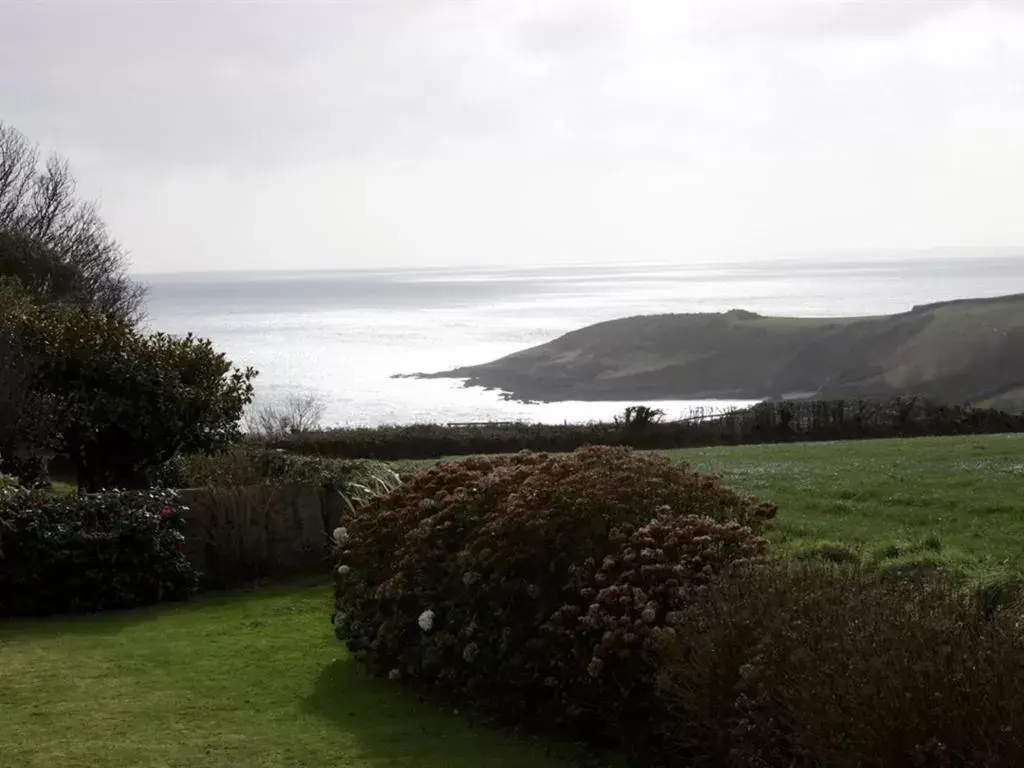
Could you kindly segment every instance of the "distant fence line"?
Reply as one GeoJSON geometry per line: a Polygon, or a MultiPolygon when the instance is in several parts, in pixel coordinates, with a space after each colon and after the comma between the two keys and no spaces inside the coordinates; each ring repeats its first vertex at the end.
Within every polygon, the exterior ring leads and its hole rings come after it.
{"type": "MultiPolygon", "coordinates": [[[[687,423],[705,421],[718,418],[743,409],[734,407],[726,408],[711,408],[704,406],[693,406],[688,409],[686,416],[681,417],[678,421],[687,423]]],[[[517,421],[503,420],[505,421],[481,421],[447,422],[443,426],[450,428],[464,428],[513,427],[536,424],[535,422],[517,421]]],[[[585,424],[602,423],[592,421],[588,422],[565,422],[560,426],[581,426],[585,424]]]]}
{"type": "Polygon", "coordinates": [[[684,423],[691,423],[708,421],[722,418],[731,414],[744,410],[744,409],[734,407],[726,408],[712,408],[704,406],[696,406],[689,409],[687,415],[679,420],[684,423]]]}
{"type": "Polygon", "coordinates": [[[308,455],[386,460],[428,459],[460,455],[516,452],[521,450],[568,451],[589,444],[629,445],[639,449],[662,449],[795,441],[840,440],[940,435],[1024,432],[1024,415],[965,405],[952,405],[911,397],[888,400],[810,400],[767,402],[743,409],[723,410],[696,407],[687,418],[646,424],[602,423],[552,425],[502,422],[341,429],[294,435],[269,443],[271,447],[308,455]]]}

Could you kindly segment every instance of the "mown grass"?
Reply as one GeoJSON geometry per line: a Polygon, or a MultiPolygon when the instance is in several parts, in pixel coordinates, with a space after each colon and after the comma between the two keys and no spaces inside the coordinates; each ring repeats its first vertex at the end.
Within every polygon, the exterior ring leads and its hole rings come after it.
{"type": "Polygon", "coordinates": [[[83,617],[8,622],[0,630],[0,765],[22,768],[121,768],[323,767],[328,766],[454,768],[564,765],[544,744],[513,740],[510,736],[474,726],[462,717],[439,712],[405,689],[370,677],[345,654],[330,628],[330,587],[319,584],[200,598],[186,604],[83,617]]]}
{"type": "Polygon", "coordinates": [[[828,560],[863,559],[888,569],[931,563],[950,566],[972,580],[983,581],[1006,574],[1024,573],[1024,435],[983,436],[765,445],[672,451],[668,455],[691,462],[698,470],[720,474],[733,486],[779,503],[780,512],[769,537],[786,553],[828,560]]]}
{"type": "Polygon", "coordinates": [[[53,481],[51,487],[53,492],[60,495],[71,495],[77,492],[77,487],[74,483],[66,481],[53,481]]]}

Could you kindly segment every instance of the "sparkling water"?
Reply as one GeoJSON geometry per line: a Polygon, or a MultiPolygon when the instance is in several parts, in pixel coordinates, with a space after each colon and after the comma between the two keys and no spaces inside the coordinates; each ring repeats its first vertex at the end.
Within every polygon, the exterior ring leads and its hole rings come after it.
{"type": "MultiPolygon", "coordinates": [[[[856,316],[899,312],[919,303],[1024,292],[1024,256],[919,257],[912,258],[832,261],[790,260],[741,264],[449,269],[366,270],[326,272],[218,273],[149,276],[149,324],[153,329],[208,337],[237,364],[257,367],[257,401],[274,401],[291,393],[316,394],[327,404],[325,424],[365,425],[510,420],[554,423],[612,419],[627,402],[571,402],[527,404],[503,400],[499,392],[463,387],[461,381],[394,379],[393,374],[436,371],[486,362],[595,322],[642,314],[723,311],[736,308],[767,314],[802,316],[856,316]]],[[[654,404],[676,418],[696,407],[726,408],[746,403],[674,401],[654,404]]]]}

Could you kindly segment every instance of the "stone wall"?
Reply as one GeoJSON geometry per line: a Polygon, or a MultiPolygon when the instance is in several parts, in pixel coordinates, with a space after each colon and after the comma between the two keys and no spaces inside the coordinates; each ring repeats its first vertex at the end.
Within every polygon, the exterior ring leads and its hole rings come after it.
{"type": "Polygon", "coordinates": [[[316,485],[297,485],[190,489],[178,491],[186,508],[185,553],[202,575],[204,586],[213,588],[235,586],[259,580],[320,573],[328,574],[331,568],[332,532],[340,523],[345,504],[339,495],[316,485]]]}

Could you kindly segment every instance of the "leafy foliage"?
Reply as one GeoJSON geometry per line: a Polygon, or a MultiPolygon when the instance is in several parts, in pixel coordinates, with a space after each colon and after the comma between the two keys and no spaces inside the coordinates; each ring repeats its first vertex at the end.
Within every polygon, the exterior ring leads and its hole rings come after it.
{"type": "Polygon", "coordinates": [[[0,229],[0,272],[4,277],[16,280],[30,295],[44,302],[60,302],[88,306],[89,296],[78,272],[71,265],[61,262],[58,257],[37,240],[20,231],[0,229]]]}
{"type": "Polygon", "coordinates": [[[82,496],[56,496],[40,491],[7,488],[0,492],[0,616],[35,615],[125,608],[188,597],[196,585],[196,573],[180,550],[184,539],[180,504],[170,491],[114,492],[82,496]]]}
{"type": "Polygon", "coordinates": [[[629,723],[642,721],[653,680],[650,650],[658,634],[669,630],[672,615],[715,574],[761,555],[765,543],[755,535],[775,513],[774,506],[746,498],[722,486],[716,478],[694,475],[683,465],[617,448],[586,448],[569,455],[522,454],[507,458],[477,458],[439,465],[408,480],[401,489],[358,510],[336,535],[340,546],[336,588],[335,633],[378,674],[411,680],[514,721],[538,718],[574,727],[607,726],[626,738],[629,723]]]}
{"type": "Polygon", "coordinates": [[[68,454],[76,464],[81,485],[90,490],[140,484],[143,470],[162,464],[179,452],[218,450],[240,437],[239,420],[253,393],[251,381],[256,371],[234,369],[224,355],[216,352],[209,341],[192,336],[174,337],[164,334],[145,335],[123,320],[92,310],[69,306],[24,303],[0,316],[0,336],[5,330],[17,336],[31,364],[30,390],[48,398],[56,414],[56,433],[48,438],[52,448],[68,454]]]}
{"type": "MultiPolygon", "coordinates": [[[[37,359],[27,351],[23,330],[15,323],[0,322],[0,470],[15,475],[28,485],[45,485],[47,480],[44,463],[39,455],[41,448],[51,442],[56,430],[56,415],[54,397],[33,388],[33,381],[37,368],[37,359]]],[[[0,277],[0,312],[9,317],[25,313],[32,306],[24,291],[16,281],[0,277]]]]}

